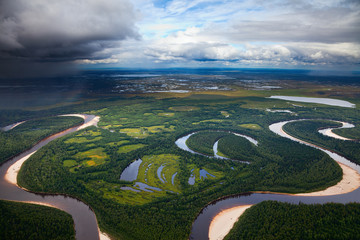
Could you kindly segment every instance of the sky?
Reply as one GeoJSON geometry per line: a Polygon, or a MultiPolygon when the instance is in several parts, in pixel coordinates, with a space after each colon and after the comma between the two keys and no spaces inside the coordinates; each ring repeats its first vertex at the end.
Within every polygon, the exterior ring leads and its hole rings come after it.
{"type": "Polygon", "coordinates": [[[43,74],[67,72],[81,68],[161,68],[180,67],[293,68],[360,70],[360,0],[194,0],[190,1],[180,0],[33,0],[0,0],[0,77],[25,76],[34,76],[43,74]]]}

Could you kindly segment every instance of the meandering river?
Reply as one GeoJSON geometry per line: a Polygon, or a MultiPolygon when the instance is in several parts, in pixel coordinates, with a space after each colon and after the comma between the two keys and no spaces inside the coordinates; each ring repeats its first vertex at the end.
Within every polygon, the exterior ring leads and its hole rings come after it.
{"type": "MultiPolygon", "coordinates": [[[[240,195],[219,200],[212,203],[205,207],[195,220],[192,227],[190,239],[203,240],[209,239],[209,230],[212,220],[220,213],[225,210],[241,206],[257,204],[263,201],[270,200],[298,204],[298,203],[313,204],[318,203],[322,204],[331,202],[340,203],[360,202],[360,187],[355,190],[344,194],[337,194],[326,196],[305,196],[292,194],[270,193],[245,193],[240,195]]],[[[279,135],[309,146],[319,149],[327,154],[336,161],[348,166],[360,173],[360,166],[339,155],[328,150],[314,145],[293,137],[284,132],[282,128],[286,123],[302,120],[294,120],[292,121],[286,121],[273,124],[269,126],[270,130],[279,135]]]]}
{"type": "MultiPolygon", "coordinates": [[[[98,226],[95,214],[88,205],[74,198],[62,195],[38,194],[29,192],[17,186],[16,182],[16,178],[11,180],[11,175],[17,176],[17,172],[21,166],[14,163],[23,162],[36,151],[50,142],[56,139],[89,126],[97,124],[98,117],[91,115],[84,115],[77,114],[65,116],[76,116],[84,118],[84,122],[81,126],[74,127],[54,135],[43,140],[30,149],[4,163],[0,167],[0,199],[48,205],[65,211],[72,215],[74,220],[77,239],[99,239],[99,233],[98,226]]],[[[282,202],[297,203],[301,202],[306,204],[335,202],[339,203],[360,202],[360,188],[348,193],[328,196],[305,196],[289,194],[269,193],[245,193],[235,197],[231,197],[217,201],[205,207],[194,222],[192,228],[190,239],[209,239],[208,235],[210,223],[215,216],[222,211],[228,209],[238,206],[251,205],[267,200],[274,200],[282,202]]],[[[353,163],[347,159],[332,152],[288,135],[281,129],[285,124],[293,121],[283,121],[285,122],[276,123],[269,126],[270,130],[279,135],[324,151],[326,153],[336,161],[345,164],[360,173],[360,166],[353,163]]],[[[183,149],[198,154],[186,146],[186,139],[192,135],[190,134],[177,140],[176,144],[183,149]]]]}
{"type": "MultiPolygon", "coordinates": [[[[50,142],[56,139],[91,125],[97,125],[98,117],[91,115],[75,114],[77,115],[65,115],[68,116],[75,116],[84,118],[84,122],[81,126],[74,127],[57,134],[51,136],[41,141],[30,149],[4,163],[0,167],[0,198],[6,200],[33,203],[51,206],[62,210],[72,215],[75,225],[76,235],[76,239],[86,240],[99,239],[99,234],[97,221],[94,213],[88,205],[74,198],[62,195],[38,194],[29,192],[17,186],[13,181],[9,181],[9,174],[15,175],[15,181],[16,179],[17,172],[13,172],[14,164],[22,159],[26,158],[50,142]]],[[[18,169],[14,170],[18,172],[18,169]]]]}

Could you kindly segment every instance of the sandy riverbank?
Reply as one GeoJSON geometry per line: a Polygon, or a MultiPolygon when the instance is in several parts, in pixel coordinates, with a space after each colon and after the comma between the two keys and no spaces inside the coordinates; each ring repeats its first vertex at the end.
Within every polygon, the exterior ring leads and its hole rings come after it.
{"type": "MultiPolygon", "coordinates": [[[[33,152],[28,154],[17,161],[12,165],[9,167],[4,177],[6,181],[17,186],[21,188],[18,184],[17,181],[17,176],[24,162],[32,156],[36,151],[33,152]]],[[[79,117],[84,119],[86,123],[83,124],[78,127],[77,127],[76,131],[83,129],[89,126],[96,126],[97,128],[98,121],[99,123],[100,117],[98,116],[94,117],[94,118],[87,122],[86,121],[88,117],[90,117],[91,116],[80,114],[68,114],[66,115],[59,115],[62,116],[70,116],[79,117]]],[[[106,233],[102,232],[98,228],[99,235],[99,239],[102,240],[111,240],[111,239],[106,233]]],[[[51,207],[56,207],[46,203],[29,201],[25,201],[25,203],[29,203],[51,207]]],[[[54,135],[57,135],[62,133],[58,133],[54,135]]],[[[15,126],[22,124],[20,123],[15,126]]]]}
{"type": "MultiPolygon", "coordinates": [[[[323,196],[336,195],[348,193],[353,191],[360,187],[360,175],[357,171],[350,167],[339,162],[337,162],[342,169],[343,173],[343,178],[335,185],[328,188],[324,190],[310,193],[288,194],[286,195],[307,196],[323,196]]],[[[213,240],[222,240],[232,228],[234,224],[247,208],[251,207],[253,205],[246,205],[227,209],[216,215],[212,221],[209,228],[209,239],[213,240]]],[[[285,132],[281,126],[280,131],[280,135],[304,144],[314,147],[318,148],[317,146],[295,138],[285,132]]],[[[329,129],[330,134],[338,135],[335,134],[329,129]]]]}
{"type": "Polygon", "coordinates": [[[111,238],[105,233],[100,231],[100,229],[98,229],[99,233],[99,236],[100,240],[111,240],[111,238]]]}
{"type": "Polygon", "coordinates": [[[214,217],[210,225],[209,231],[209,235],[208,235],[210,240],[220,240],[224,238],[229,232],[233,226],[240,216],[244,213],[246,209],[250,208],[253,205],[245,205],[241,206],[235,207],[222,211],[214,217]]]}
{"type": "MultiPolygon", "coordinates": [[[[244,205],[224,210],[215,216],[212,221],[209,228],[209,240],[222,240],[230,231],[234,224],[243,213],[247,209],[253,205],[244,205]]],[[[286,195],[307,196],[323,196],[336,195],[348,193],[353,191],[360,187],[360,174],[355,170],[343,164],[338,163],[343,171],[343,176],[342,180],[335,185],[328,188],[324,190],[315,192],[308,193],[290,194],[286,195]]]]}
{"type": "Polygon", "coordinates": [[[328,188],[324,190],[310,193],[304,193],[296,194],[294,195],[303,196],[321,196],[336,195],[343,194],[351,192],[360,187],[360,174],[355,170],[345,165],[338,162],[337,162],[342,169],[343,171],[343,176],[342,180],[335,185],[328,188]]]}
{"type": "Polygon", "coordinates": [[[36,152],[37,151],[35,151],[23,157],[17,161],[12,165],[9,167],[5,175],[5,180],[6,180],[10,183],[15,185],[19,187],[17,183],[17,177],[18,173],[21,168],[23,164],[30,156],[36,152]]]}
{"type": "MultiPolygon", "coordinates": [[[[77,131],[88,127],[91,126],[96,126],[96,128],[98,123],[100,119],[100,118],[101,117],[97,116],[95,117],[91,120],[89,122],[85,123],[78,127],[77,131]]],[[[70,116],[83,118],[85,120],[88,116],[84,114],[66,114],[62,115],[58,115],[61,116],[70,116]]]]}
{"type": "Polygon", "coordinates": [[[346,138],[336,134],[331,131],[334,129],[325,129],[325,131],[321,131],[321,129],[319,132],[326,136],[328,136],[336,139],[345,140],[354,140],[352,139],[346,138]]]}

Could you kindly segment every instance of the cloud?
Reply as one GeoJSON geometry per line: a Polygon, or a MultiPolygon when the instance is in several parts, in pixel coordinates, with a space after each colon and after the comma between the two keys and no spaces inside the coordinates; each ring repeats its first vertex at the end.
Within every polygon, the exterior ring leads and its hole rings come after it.
{"type": "Polygon", "coordinates": [[[182,63],[191,61],[194,62],[212,62],[216,61],[227,66],[228,62],[233,65],[250,64],[257,66],[284,66],[315,65],[335,65],[358,64],[360,57],[360,43],[328,43],[306,42],[268,43],[258,43],[230,44],[224,39],[217,37],[210,38],[208,32],[195,28],[191,28],[184,31],[180,31],[160,40],[155,41],[147,45],[149,47],[143,52],[146,56],[156,61],[173,63],[175,62],[182,63]]]}
{"type": "MultiPolygon", "coordinates": [[[[194,64],[208,62],[218,62],[219,65],[228,64],[239,66],[253,64],[257,66],[291,66],[295,67],[301,65],[321,66],[325,65],[342,67],[346,65],[358,67],[360,60],[360,1],[348,0],[321,0],[317,1],[297,0],[256,0],[234,1],[199,0],[189,2],[177,0],[168,1],[159,11],[150,7],[148,11],[157,15],[150,28],[145,28],[150,25],[143,25],[142,32],[156,31],[156,24],[173,24],[176,18],[179,23],[176,31],[163,30],[162,34],[148,34],[150,40],[144,46],[144,53],[150,61],[172,64],[190,62],[194,64]]],[[[149,21],[146,17],[144,21],[149,21]]]]}
{"type": "Polygon", "coordinates": [[[109,56],[98,54],[106,49],[119,48],[120,42],[128,38],[139,38],[135,24],[138,18],[137,14],[129,0],[106,0],[102,1],[92,0],[81,1],[67,0],[56,1],[36,0],[5,0],[0,2],[0,27],[1,31],[0,40],[0,62],[21,60],[24,63],[41,62],[45,63],[50,62],[69,62],[80,59],[86,59],[95,60],[108,57],[109,56]]]}
{"type": "MultiPolygon", "coordinates": [[[[70,0],[53,1],[39,0],[2,0],[0,4],[0,68],[9,69],[28,74],[25,69],[41,71],[41,67],[54,71],[57,65],[70,70],[76,64],[96,66],[127,67],[137,67],[196,66],[196,64],[216,66],[230,65],[237,66],[292,66],[296,67],[300,65],[337,66],[341,68],[345,65],[359,67],[360,59],[360,2],[356,0],[319,0],[315,1],[303,0],[196,0],[192,1],[174,0],[107,0],[103,1],[93,0],[80,1],[70,0]],[[18,61],[25,68],[20,71],[15,67],[18,61]]],[[[5,71],[0,69],[0,74],[4,75],[5,71]]]]}

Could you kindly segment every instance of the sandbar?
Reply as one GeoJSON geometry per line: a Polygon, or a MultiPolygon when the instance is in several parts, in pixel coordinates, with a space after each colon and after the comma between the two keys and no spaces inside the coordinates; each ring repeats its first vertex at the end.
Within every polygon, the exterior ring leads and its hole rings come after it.
{"type": "MultiPolygon", "coordinates": [[[[343,173],[342,180],[335,185],[328,188],[324,190],[308,193],[291,194],[281,193],[280,194],[292,195],[301,196],[326,196],[343,194],[351,192],[359,188],[360,186],[360,174],[354,169],[346,165],[336,161],[342,169],[343,173]]],[[[209,231],[209,240],[222,240],[230,231],[234,224],[247,208],[251,207],[253,205],[244,205],[242,206],[234,207],[223,211],[216,215],[213,219],[210,224],[209,231]]],[[[285,132],[281,126],[280,132],[287,137],[298,142],[318,148],[320,148],[313,144],[295,138],[285,132]]],[[[271,193],[270,191],[265,193],[271,193]]]]}
{"type": "Polygon", "coordinates": [[[99,239],[102,240],[111,240],[111,238],[105,233],[100,231],[100,229],[98,229],[99,233],[99,239]]]}
{"type": "Polygon", "coordinates": [[[319,132],[326,136],[328,136],[336,139],[345,140],[354,140],[352,139],[346,138],[336,134],[331,131],[334,129],[330,128],[328,129],[326,129],[323,131],[320,130],[319,132]]]}
{"type": "Polygon", "coordinates": [[[343,177],[342,180],[335,185],[328,188],[324,190],[315,192],[295,194],[295,195],[300,196],[323,196],[336,195],[348,193],[353,191],[360,187],[360,174],[355,170],[350,167],[338,162],[337,162],[342,169],[343,173],[343,177]]]}
{"type": "Polygon", "coordinates": [[[215,216],[211,222],[209,229],[209,234],[208,236],[210,240],[222,240],[229,232],[232,228],[235,223],[238,219],[245,211],[247,209],[251,207],[253,205],[242,205],[244,206],[239,206],[224,210],[219,213],[215,216]]]}

